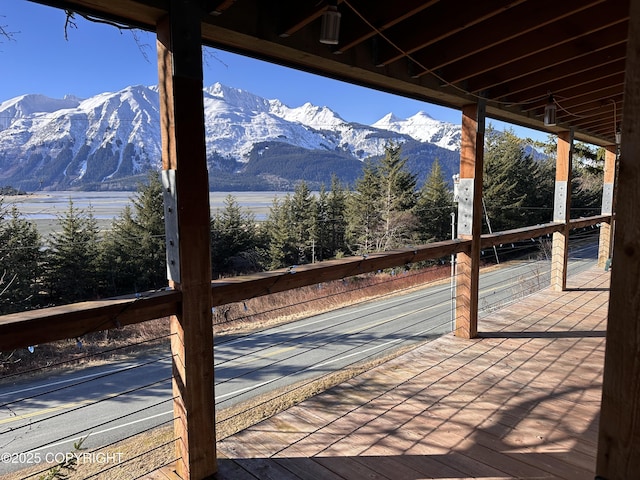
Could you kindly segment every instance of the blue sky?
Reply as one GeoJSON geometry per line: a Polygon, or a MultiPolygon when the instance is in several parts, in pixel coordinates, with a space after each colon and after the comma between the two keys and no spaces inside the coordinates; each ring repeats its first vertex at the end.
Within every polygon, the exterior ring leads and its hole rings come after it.
{"type": "MultiPolygon", "coordinates": [[[[0,5],[0,24],[13,34],[15,41],[2,40],[0,44],[0,68],[3,72],[0,87],[0,102],[26,93],[39,93],[58,99],[69,93],[84,98],[110,91],[117,91],[129,85],[157,85],[155,35],[137,30],[137,41],[131,31],[120,31],[112,26],[89,22],[80,17],[75,20],[77,28],[67,28],[68,40],[65,40],[65,15],[63,11],[22,0],[5,0],[0,5]]],[[[208,86],[216,82],[248,91],[268,99],[276,98],[292,108],[310,102],[319,106],[327,106],[349,121],[371,124],[390,112],[401,118],[406,118],[422,110],[438,120],[459,123],[461,116],[459,111],[380,92],[293,70],[218,50],[205,49],[204,85],[208,86]]],[[[533,136],[535,131],[513,127],[519,136],[533,136]]],[[[544,139],[547,135],[539,133],[534,137],[544,139]]],[[[492,121],[499,128],[504,128],[503,124],[492,121]]]]}

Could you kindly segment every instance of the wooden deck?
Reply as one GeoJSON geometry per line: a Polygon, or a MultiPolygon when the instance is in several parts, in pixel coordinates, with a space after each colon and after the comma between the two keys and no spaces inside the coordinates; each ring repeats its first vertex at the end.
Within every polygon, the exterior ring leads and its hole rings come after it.
{"type": "Polygon", "coordinates": [[[594,473],[610,274],[595,268],[569,280],[570,290],[562,293],[545,290],[486,317],[480,322],[481,338],[469,341],[446,335],[218,443],[220,480],[260,480],[459,479],[593,479],[594,473]]]}

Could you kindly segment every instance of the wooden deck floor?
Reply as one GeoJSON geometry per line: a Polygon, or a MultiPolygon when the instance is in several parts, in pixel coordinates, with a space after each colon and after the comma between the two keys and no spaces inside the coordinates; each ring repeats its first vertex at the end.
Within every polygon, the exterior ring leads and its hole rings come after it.
{"type": "Polygon", "coordinates": [[[570,280],[571,290],[560,293],[545,290],[481,319],[482,338],[469,341],[446,335],[239,433],[219,442],[219,480],[276,480],[443,479],[593,479],[594,472],[610,274],[594,268],[570,280]]]}

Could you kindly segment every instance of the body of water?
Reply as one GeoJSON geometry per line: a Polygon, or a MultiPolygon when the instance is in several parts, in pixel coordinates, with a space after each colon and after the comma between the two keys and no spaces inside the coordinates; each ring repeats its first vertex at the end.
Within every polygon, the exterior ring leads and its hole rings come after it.
{"type": "MultiPolygon", "coordinates": [[[[126,205],[131,205],[136,192],[93,192],[71,191],[53,191],[51,192],[40,192],[27,195],[1,197],[3,205],[8,206],[15,204],[24,217],[31,220],[54,220],[67,211],[71,200],[75,208],[87,210],[91,206],[95,219],[110,220],[120,215],[126,205]]],[[[210,192],[210,205],[212,213],[224,209],[224,200],[228,195],[232,195],[241,207],[255,214],[257,220],[265,220],[275,197],[283,198],[288,192],[210,192]]]]}
{"type": "MultiPolygon", "coordinates": [[[[22,216],[36,225],[41,235],[46,236],[53,232],[59,231],[58,218],[68,211],[70,199],[75,208],[87,210],[91,206],[100,231],[110,229],[113,219],[119,216],[125,207],[131,204],[136,192],[94,192],[72,191],[52,191],[50,192],[39,192],[27,195],[0,197],[5,207],[15,204],[22,216]]],[[[284,198],[288,192],[210,192],[210,205],[212,214],[224,208],[224,199],[231,194],[242,208],[253,213],[257,221],[264,221],[267,217],[274,198],[284,198]]]]}

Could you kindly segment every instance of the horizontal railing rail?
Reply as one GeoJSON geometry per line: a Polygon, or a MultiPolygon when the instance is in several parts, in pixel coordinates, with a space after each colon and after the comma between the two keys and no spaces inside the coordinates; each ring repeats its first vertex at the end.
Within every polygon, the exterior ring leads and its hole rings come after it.
{"type": "MultiPolygon", "coordinates": [[[[548,223],[515,229],[488,234],[483,234],[481,238],[481,248],[487,248],[504,243],[508,243],[525,240],[528,240],[557,232],[563,231],[566,225],[561,222],[550,222],[548,223]]],[[[612,215],[598,215],[594,216],[570,220],[568,225],[569,229],[583,228],[603,222],[611,222],[612,215]]]]}
{"type": "Polygon", "coordinates": [[[77,338],[90,333],[122,327],[172,315],[180,311],[182,292],[175,290],[168,290],[159,292],[147,292],[143,294],[83,302],[28,311],[0,316],[0,352],[60,340],[77,338]]]}
{"type": "MultiPolygon", "coordinates": [[[[80,337],[89,333],[117,328],[179,313],[181,308],[181,291],[167,290],[52,307],[0,316],[0,352],[54,341],[80,337]]],[[[212,306],[216,306],[301,287],[409,264],[421,261],[440,258],[470,250],[471,240],[456,239],[419,246],[298,266],[250,275],[212,281],[212,306]]],[[[563,230],[565,226],[561,223],[549,223],[490,234],[482,236],[481,247],[485,248],[504,243],[530,239],[563,230]]],[[[612,220],[610,214],[570,220],[569,228],[581,228],[612,220]]]]}
{"type": "Polygon", "coordinates": [[[212,281],[212,301],[214,306],[284,291],[380,270],[409,264],[420,261],[441,258],[470,249],[471,240],[454,239],[418,246],[329,261],[258,273],[258,274],[212,281]]]}

